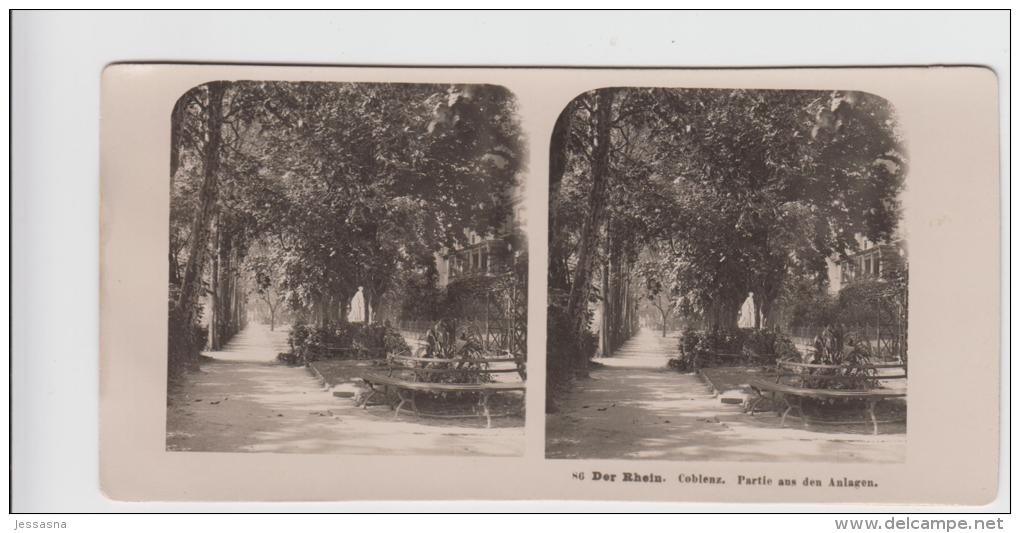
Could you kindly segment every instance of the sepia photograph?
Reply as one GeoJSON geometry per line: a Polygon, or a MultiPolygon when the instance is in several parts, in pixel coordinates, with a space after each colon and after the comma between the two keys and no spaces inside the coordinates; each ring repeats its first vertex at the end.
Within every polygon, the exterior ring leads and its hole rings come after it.
{"type": "Polygon", "coordinates": [[[908,160],[895,108],[882,97],[860,91],[829,91],[612,87],[590,91],[572,100],[557,120],[551,139],[549,192],[546,457],[558,459],[656,459],[660,460],[851,463],[903,463],[906,456],[908,275],[907,234],[900,221],[908,160]]]}
{"type": "MultiPolygon", "coordinates": [[[[384,513],[679,513],[692,531],[757,529],[779,520],[784,532],[864,529],[1008,529],[1011,492],[1009,274],[1010,10],[176,10],[10,10],[11,295],[9,505],[15,528],[103,529],[107,514],[177,514],[173,528],[209,528],[208,513],[237,516],[246,532],[332,525],[294,515],[371,514],[340,526],[382,528],[384,513]]],[[[628,517],[575,523],[574,529],[645,528],[628,517]]],[[[457,518],[435,526],[445,532],[481,522],[457,518]]],[[[489,527],[522,529],[534,524],[484,519],[489,527]]],[[[419,533],[433,525],[414,516],[399,522],[419,533]]]]}
{"type": "Polygon", "coordinates": [[[507,456],[523,454],[527,349],[527,254],[522,196],[526,170],[526,146],[513,93],[498,85],[323,82],[213,81],[183,93],[172,110],[169,155],[170,204],[168,266],[168,363],[166,443],[167,451],[507,456]]]}
{"type": "Polygon", "coordinates": [[[368,68],[131,64],[108,68],[103,79],[101,486],[111,499],[134,501],[233,501],[548,500],[794,503],[981,503],[996,495],[997,436],[995,230],[996,197],[995,76],[979,68],[693,70],[368,68]],[[933,467],[953,483],[930,483],[933,467]]]}

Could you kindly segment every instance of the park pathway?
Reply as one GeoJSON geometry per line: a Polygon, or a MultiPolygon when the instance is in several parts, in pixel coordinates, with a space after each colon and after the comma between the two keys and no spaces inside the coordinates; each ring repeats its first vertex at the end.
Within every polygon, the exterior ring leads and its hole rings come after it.
{"type": "Polygon", "coordinates": [[[632,338],[627,341],[610,357],[600,358],[595,361],[608,367],[617,368],[640,369],[653,369],[657,370],[665,368],[669,358],[675,356],[679,340],[676,334],[662,336],[661,332],[646,328],[638,331],[632,338]]]}
{"type": "Polygon", "coordinates": [[[905,458],[905,434],[873,435],[861,424],[836,428],[816,427],[806,430],[797,426],[779,427],[778,416],[762,412],[752,417],[744,413],[740,405],[723,404],[706,383],[696,374],[683,374],[667,368],[666,363],[677,351],[678,338],[672,336],[662,340],[661,333],[642,329],[611,357],[595,359],[600,365],[590,372],[590,378],[577,381],[569,393],[558,399],[557,412],[547,417],[547,456],[551,458],[571,458],[794,462],[902,462],[905,458]]]}
{"type": "Polygon", "coordinates": [[[206,351],[203,355],[222,361],[233,361],[263,363],[274,362],[278,354],[289,350],[287,339],[289,331],[289,327],[278,327],[272,332],[267,325],[259,324],[252,324],[236,334],[220,351],[206,351]]]}
{"type": "Polygon", "coordinates": [[[287,329],[270,332],[267,325],[252,324],[238,334],[220,351],[205,352],[206,359],[199,372],[188,374],[170,390],[167,413],[167,449],[181,451],[372,454],[475,455],[511,456],[523,454],[524,427],[496,427],[488,429],[473,419],[459,425],[424,419],[416,422],[410,417],[394,418],[386,408],[359,409],[350,398],[335,398],[305,367],[291,367],[275,362],[276,353],[287,350],[287,329]]]}

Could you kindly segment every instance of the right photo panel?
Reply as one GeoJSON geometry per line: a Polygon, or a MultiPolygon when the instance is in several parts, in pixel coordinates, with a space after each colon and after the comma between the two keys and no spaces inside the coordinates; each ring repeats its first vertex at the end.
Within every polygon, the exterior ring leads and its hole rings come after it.
{"type": "Polygon", "coordinates": [[[850,91],[715,89],[614,87],[590,91],[572,100],[559,117],[551,139],[549,200],[546,457],[553,459],[648,459],[652,460],[845,463],[902,463],[906,460],[908,250],[900,203],[910,162],[894,108],[879,95],[850,91]]]}

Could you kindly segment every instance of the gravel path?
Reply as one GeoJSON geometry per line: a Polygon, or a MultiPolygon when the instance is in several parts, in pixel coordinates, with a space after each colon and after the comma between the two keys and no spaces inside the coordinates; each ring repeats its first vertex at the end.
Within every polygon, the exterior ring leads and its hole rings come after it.
{"type": "Polygon", "coordinates": [[[461,421],[416,419],[403,415],[397,420],[386,407],[356,408],[351,399],[332,397],[304,367],[289,367],[275,362],[275,354],[286,349],[286,330],[269,332],[267,326],[253,325],[240,333],[220,352],[206,352],[212,359],[203,364],[200,372],[190,374],[172,393],[168,403],[167,446],[168,450],[215,452],[247,452],[430,455],[466,455],[511,456],[524,454],[524,429],[519,423],[486,429],[483,421],[468,419],[461,421]]]}
{"type": "Polygon", "coordinates": [[[604,366],[592,371],[589,379],[579,380],[572,391],[558,402],[559,412],[547,416],[547,456],[551,458],[576,458],[791,462],[863,462],[892,463],[905,461],[906,435],[902,433],[870,435],[870,426],[862,424],[800,428],[796,419],[788,420],[787,428],[780,428],[777,415],[761,412],[752,417],[744,413],[739,405],[723,404],[697,376],[668,370],[665,365],[674,344],[663,342],[652,332],[643,329],[611,358],[598,359],[604,366]]]}

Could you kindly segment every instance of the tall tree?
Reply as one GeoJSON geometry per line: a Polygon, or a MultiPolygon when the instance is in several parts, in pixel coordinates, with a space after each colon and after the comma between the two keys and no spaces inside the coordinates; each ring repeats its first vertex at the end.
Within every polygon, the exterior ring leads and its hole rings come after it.
{"type": "Polygon", "coordinates": [[[630,291],[636,261],[646,249],[662,251],[660,274],[662,289],[650,294],[669,295],[670,308],[693,312],[713,328],[736,329],[740,308],[750,293],[754,295],[757,327],[771,327],[777,314],[776,305],[788,283],[805,277],[823,279],[828,258],[853,252],[859,235],[882,241],[895,233],[905,162],[894,114],[887,102],[873,95],[843,92],[682,89],[621,89],[593,91],[577,98],[565,110],[554,131],[550,167],[550,299],[554,302],[556,289],[569,289],[568,312],[573,334],[583,338],[589,314],[592,264],[602,265],[603,345],[610,348],[626,335],[634,313],[625,297],[630,291]],[[601,121],[599,99],[612,94],[615,104],[601,121]]]}
{"type": "Polygon", "coordinates": [[[880,240],[894,233],[899,216],[898,199],[905,163],[891,108],[879,97],[855,93],[825,93],[801,91],[691,91],[662,91],[657,94],[659,118],[670,125],[674,134],[660,137],[660,154],[673,154],[661,160],[659,172],[682,179],[688,203],[699,208],[688,213],[701,219],[681,224],[673,238],[687,241],[675,263],[678,277],[685,279],[719,327],[736,327],[736,311],[749,292],[754,292],[759,325],[765,326],[786,277],[795,269],[824,277],[826,257],[849,253],[856,248],[856,234],[880,240]]]}
{"type": "Polygon", "coordinates": [[[211,82],[205,86],[206,100],[202,106],[205,118],[205,141],[202,147],[202,173],[203,179],[199,197],[199,207],[194,219],[190,236],[190,248],[187,261],[174,314],[182,323],[189,324],[195,320],[196,301],[201,287],[201,277],[206,259],[211,221],[217,211],[218,187],[220,165],[223,117],[223,101],[227,86],[226,82],[211,82]]]}
{"type": "MultiPolygon", "coordinates": [[[[594,131],[591,164],[591,187],[588,199],[588,215],[581,230],[577,263],[575,269],[567,306],[567,315],[573,319],[571,334],[580,336],[587,327],[583,312],[588,303],[592,274],[592,270],[608,197],[612,109],[615,93],[615,89],[605,89],[597,92],[594,99],[594,131]]],[[[583,368],[587,367],[587,360],[575,361],[575,367],[583,368]]]]}
{"type": "Polygon", "coordinates": [[[463,243],[470,233],[491,232],[508,218],[511,192],[524,163],[523,143],[513,94],[499,86],[324,83],[238,82],[205,86],[182,100],[175,109],[174,148],[171,166],[176,170],[171,218],[171,283],[190,288],[175,300],[175,308],[189,309],[191,322],[200,308],[196,300],[204,271],[209,275],[213,331],[220,331],[225,321],[227,334],[238,325],[243,281],[238,275],[250,243],[257,241],[279,269],[280,288],[292,306],[305,309],[320,322],[343,320],[347,304],[359,286],[363,287],[368,305],[373,308],[401,270],[418,268],[421,258],[463,243]],[[214,87],[219,93],[215,136],[209,136],[207,93],[214,87]],[[220,172],[207,175],[204,160],[212,140],[220,172]],[[204,269],[204,254],[210,246],[215,268],[204,269]],[[211,239],[209,209],[216,214],[215,239],[211,239]],[[194,179],[199,174],[219,181],[194,179]],[[179,275],[182,258],[189,263],[179,275]],[[205,193],[214,184],[214,195],[205,193]]]}

